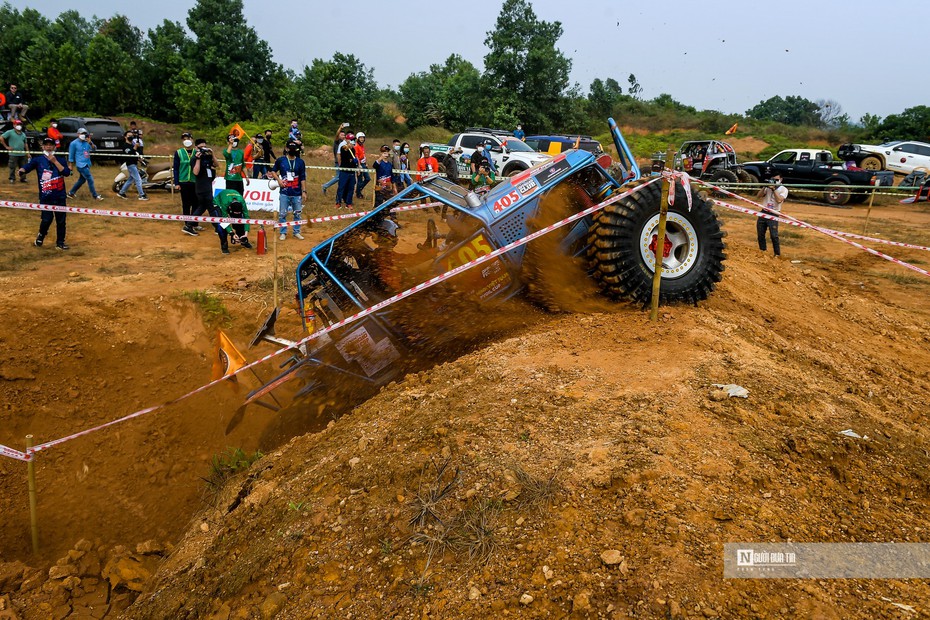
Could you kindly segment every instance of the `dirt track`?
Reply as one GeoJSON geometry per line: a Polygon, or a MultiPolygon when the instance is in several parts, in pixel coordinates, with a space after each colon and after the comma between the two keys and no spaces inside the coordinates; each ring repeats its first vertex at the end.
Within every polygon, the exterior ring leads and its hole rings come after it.
{"type": "MultiPolygon", "coordinates": [[[[783,261],[754,250],[754,220],[723,212],[729,234],[729,265],[716,295],[699,307],[668,307],[656,327],[636,308],[619,306],[607,312],[550,315],[522,306],[511,332],[468,355],[391,387],[320,435],[303,437],[262,459],[210,507],[202,501],[211,457],[231,444],[251,451],[272,414],[258,409],[228,438],[222,432],[239,399],[227,388],[50,450],[37,459],[43,555],[30,559],[24,465],[0,459],[0,559],[47,567],[86,538],[102,561],[154,538],[158,552],[136,554],[153,570],[164,548],[185,539],[147,588],[128,617],[185,617],[246,617],[279,606],[283,617],[385,616],[485,617],[506,612],[534,617],[574,615],[734,617],[911,617],[880,597],[928,610],[930,589],[915,581],[779,583],[721,580],[723,541],[926,541],[929,526],[927,441],[927,279],[814,233],[783,230],[783,261]],[[442,538],[440,529],[409,526],[418,488],[430,485],[429,463],[447,460],[460,479],[438,508],[448,520],[492,504],[494,549],[484,565],[442,538]],[[712,383],[737,383],[750,389],[749,400],[711,400],[712,383]],[[554,475],[552,487],[534,499],[528,489],[554,475]],[[608,567],[599,556],[613,548],[624,560],[608,567]],[[870,438],[866,442],[837,435],[846,427],[870,438]],[[247,489],[240,505],[226,512],[241,487],[247,489]]],[[[18,448],[29,431],[44,442],[182,394],[209,379],[212,332],[182,291],[209,290],[221,296],[232,317],[227,332],[243,346],[270,305],[270,259],[241,251],[222,257],[214,235],[186,238],[175,224],[70,216],[69,254],[30,247],[39,215],[4,210],[0,244],[3,322],[0,328],[0,401],[4,418],[0,442],[18,448]]],[[[60,583],[24,589],[34,572],[0,569],[0,593],[9,592],[23,617],[45,617],[107,589],[92,577],[64,595],[60,583]]],[[[930,246],[924,209],[893,206],[873,213],[872,233],[930,246]]],[[[825,226],[859,233],[864,211],[788,205],[789,212],[825,226]]],[[[286,273],[312,244],[335,228],[320,227],[303,242],[287,241],[281,254],[286,273]]],[[[164,195],[146,203],[110,201],[102,206],[179,212],[164,195]]],[[[117,587],[106,605],[114,613],[135,598],[117,587]]],[[[926,267],[926,253],[895,249],[889,253],[926,267]]],[[[4,191],[4,196],[33,200],[33,183],[4,191]]],[[[286,313],[278,333],[296,332],[296,316],[286,313]]]]}

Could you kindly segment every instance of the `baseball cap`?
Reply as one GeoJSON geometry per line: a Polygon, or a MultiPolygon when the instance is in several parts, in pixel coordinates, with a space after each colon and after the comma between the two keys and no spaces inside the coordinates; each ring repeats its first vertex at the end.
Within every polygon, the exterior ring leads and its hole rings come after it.
{"type": "Polygon", "coordinates": [[[49,137],[45,137],[43,140],[43,144],[55,144],[55,140],[49,137]]]}
{"type": "Polygon", "coordinates": [[[192,134],[189,132],[183,132],[181,135],[182,138],[192,138],[192,134]]]}
{"type": "Polygon", "coordinates": [[[86,134],[88,133],[86,129],[82,127],[78,129],[77,134],[86,134]]]}

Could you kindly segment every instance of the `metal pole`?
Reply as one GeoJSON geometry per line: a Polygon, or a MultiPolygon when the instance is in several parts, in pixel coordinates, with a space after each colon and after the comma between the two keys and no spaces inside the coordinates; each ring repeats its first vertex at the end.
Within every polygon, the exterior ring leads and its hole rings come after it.
{"type": "MultiPolygon", "coordinates": [[[[35,472],[35,459],[33,454],[27,464],[28,487],[30,510],[31,534],[33,553],[37,556],[39,552],[38,535],[37,510],[37,496],[35,472]]],[[[33,434],[28,434],[25,441],[27,454],[33,445],[33,434]]]]}
{"type": "MultiPolygon", "coordinates": [[[[671,184],[671,179],[667,179],[662,182],[662,191],[660,200],[659,223],[655,248],[655,266],[652,291],[650,320],[654,322],[658,321],[658,307],[659,303],[662,269],[667,222],[668,200],[671,184]]],[[[666,152],[665,170],[674,170],[674,161],[675,149],[670,144],[666,152]]]]}
{"type": "Polygon", "coordinates": [[[873,182],[873,189],[869,200],[866,218],[862,234],[865,235],[867,234],[870,215],[871,210],[876,192],[878,188],[878,181],[876,178],[873,182]]]}
{"type": "Polygon", "coordinates": [[[279,233],[278,229],[274,229],[273,240],[273,257],[274,261],[273,274],[273,297],[274,307],[278,309],[278,253],[277,248],[279,233]]]}

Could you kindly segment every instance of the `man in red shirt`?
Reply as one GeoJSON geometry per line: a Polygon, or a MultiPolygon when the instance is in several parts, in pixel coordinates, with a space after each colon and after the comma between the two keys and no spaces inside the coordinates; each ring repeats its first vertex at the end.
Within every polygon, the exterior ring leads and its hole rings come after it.
{"type": "Polygon", "coordinates": [[[58,129],[58,123],[57,119],[53,118],[50,121],[50,126],[47,131],[47,136],[55,141],[55,150],[58,151],[61,146],[62,133],[58,129]]]}
{"type": "Polygon", "coordinates": [[[431,150],[429,146],[425,145],[421,145],[420,150],[421,156],[417,163],[417,171],[427,174],[420,175],[420,181],[439,172],[439,164],[436,158],[431,156],[431,150]]]}

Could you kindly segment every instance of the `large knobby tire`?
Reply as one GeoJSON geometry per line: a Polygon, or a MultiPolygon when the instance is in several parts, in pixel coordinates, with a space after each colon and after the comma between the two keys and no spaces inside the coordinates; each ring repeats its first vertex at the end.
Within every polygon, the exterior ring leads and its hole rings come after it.
{"type": "Polygon", "coordinates": [[[866,170],[877,171],[883,170],[883,163],[880,157],[874,156],[868,156],[863,159],[860,164],[860,167],[866,170]]]}
{"type": "Polygon", "coordinates": [[[750,173],[740,168],[737,172],[737,176],[740,183],[744,183],[745,184],[757,182],[757,180],[752,180],[756,177],[750,173]]]}
{"type": "Polygon", "coordinates": [[[710,182],[719,184],[722,183],[735,183],[739,182],[739,178],[737,174],[731,170],[725,169],[721,169],[711,173],[709,178],[710,182]]]}
{"type": "Polygon", "coordinates": [[[829,204],[836,206],[841,206],[848,203],[851,195],[848,189],[842,189],[848,185],[844,181],[836,180],[828,183],[823,195],[824,200],[829,204]]]}
{"type": "MultiPolygon", "coordinates": [[[[654,183],[606,208],[598,214],[591,229],[591,245],[588,254],[593,270],[593,277],[608,297],[615,299],[628,299],[645,304],[651,300],[655,255],[649,246],[655,247],[659,219],[660,183],[654,183]]],[[[660,292],[660,302],[685,302],[696,303],[707,298],[721,278],[726,256],[723,230],[711,203],[703,198],[692,188],[691,193],[692,205],[689,212],[685,191],[680,184],[676,184],[675,206],[669,207],[666,235],[668,254],[663,260],[663,274],[660,292]]]]}

